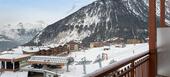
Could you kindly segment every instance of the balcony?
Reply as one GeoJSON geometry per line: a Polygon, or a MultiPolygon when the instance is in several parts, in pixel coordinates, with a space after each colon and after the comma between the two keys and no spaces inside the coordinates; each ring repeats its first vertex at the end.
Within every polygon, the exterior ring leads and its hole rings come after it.
{"type": "Polygon", "coordinates": [[[132,58],[125,59],[121,61],[114,63],[108,66],[94,72],[85,76],[86,77],[149,77],[148,74],[149,68],[148,70],[149,64],[149,52],[147,51],[145,52],[144,52],[140,54],[130,57],[132,58]]]}
{"type": "MultiPolygon", "coordinates": [[[[156,18],[156,0],[149,0],[149,1],[148,26],[149,44],[149,50],[140,54],[132,56],[131,58],[125,59],[116,63],[110,65],[106,67],[100,68],[102,69],[97,70],[94,72],[86,75],[85,77],[166,77],[170,76],[170,75],[168,75],[170,72],[169,68],[170,66],[170,62],[165,58],[170,58],[167,54],[169,54],[170,56],[170,51],[169,53],[166,49],[164,50],[161,49],[165,47],[169,49],[167,45],[162,45],[163,47],[157,47],[157,34],[161,35],[159,34],[161,33],[157,33],[156,18]],[[166,76],[161,76],[164,75],[166,76]],[[159,75],[160,74],[162,75],[159,75]]],[[[165,0],[160,0],[160,28],[165,28],[165,0]]],[[[168,32],[170,33],[170,27],[167,31],[168,32]]],[[[165,33],[161,34],[164,35],[164,34],[165,33]]],[[[165,42],[167,41],[165,40],[164,40],[165,42]]],[[[166,30],[165,32],[166,33],[166,30]]]]}

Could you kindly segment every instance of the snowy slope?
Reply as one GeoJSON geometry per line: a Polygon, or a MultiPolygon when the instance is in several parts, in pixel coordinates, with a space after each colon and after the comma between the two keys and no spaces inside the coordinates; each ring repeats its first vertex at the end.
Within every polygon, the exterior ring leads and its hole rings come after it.
{"type": "MultiPolygon", "coordinates": [[[[116,61],[120,61],[122,60],[138,54],[144,52],[148,50],[148,44],[146,43],[143,43],[139,44],[135,44],[137,45],[131,44],[127,44],[125,48],[116,48],[115,45],[107,46],[96,48],[90,48],[84,51],[84,50],[79,51],[75,52],[71,52],[68,56],[65,57],[73,57],[75,61],[74,62],[73,64],[69,65],[69,71],[71,72],[66,72],[66,64],[63,69],[58,70],[57,72],[60,76],[61,77],[82,77],[86,74],[83,73],[83,65],[79,63],[83,57],[86,57],[86,61],[93,61],[88,64],[86,64],[86,68],[87,74],[88,74],[97,70],[100,69],[98,61],[97,63],[94,63],[94,62],[97,58],[97,56],[102,54],[103,53],[108,54],[108,60],[106,60],[102,61],[102,67],[104,67],[110,64],[113,60],[116,61]],[[104,51],[104,48],[110,48],[110,50],[104,51]]],[[[3,72],[0,76],[1,77],[27,77],[27,72],[3,72]]],[[[15,52],[16,54],[20,53],[19,50],[20,52],[22,48],[17,48],[15,52]]]]}
{"type": "MultiPolygon", "coordinates": [[[[17,41],[21,41],[21,39],[26,39],[22,37],[24,37],[28,36],[28,39],[30,39],[29,36],[31,37],[32,34],[32,38],[37,32],[39,32],[43,29],[45,28],[46,24],[41,23],[43,24],[37,23],[33,24],[29,23],[23,23],[25,24],[21,23],[16,24],[18,25],[9,25],[11,24],[0,26],[0,35],[3,35],[8,37],[17,41]]],[[[26,40],[28,41],[27,38],[26,40]]]]}
{"type": "Polygon", "coordinates": [[[58,21],[53,24],[52,24],[47,27],[40,33],[30,42],[31,44],[40,43],[45,45],[54,43],[61,44],[68,42],[72,40],[77,40],[85,42],[90,42],[98,40],[106,40],[110,38],[119,37],[121,37],[126,39],[130,38],[134,38],[145,39],[147,36],[146,32],[147,26],[146,18],[147,18],[146,14],[147,6],[144,2],[143,0],[138,0],[135,2],[136,0],[130,0],[126,1],[120,0],[97,0],[90,4],[84,7],[83,7],[74,13],[65,18],[58,21]],[[134,12],[138,11],[140,15],[137,15],[139,14],[134,12]],[[136,5],[137,6],[132,6],[132,5],[136,5]]]}
{"type": "Polygon", "coordinates": [[[14,72],[6,71],[1,74],[0,73],[0,77],[28,77],[28,72],[14,72]]]}
{"type": "MultiPolygon", "coordinates": [[[[102,61],[102,65],[103,67],[109,65],[109,64],[112,60],[119,61],[127,58],[140,53],[143,52],[147,51],[148,49],[148,44],[146,43],[142,43],[144,44],[135,44],[137,45],[131,44],[128,45],[124,48],[116,48],[112,45],[111,47],[110,45],[110,50],[106,51],[102,50],[106,47],[95,48],[89,49],[84,52],[84,51],[77,52],[73,52],[68,56],[74,57],[75,61],[76,61],[74,64],[69,66],[70,72],[67,72],[61,73],[61,77],[81,77],[85,75],[84,73],[83,75],[83,65],[77,65],[76,66],[76,62],[78,62],[79,60],[80,62],[83,57],[86,57],[87,62],[88,61],[92,61],[91,63],[86,65],[86,68],[87,74],[95,71],[96,70],[100,69],[99,64],[97,63],[93,63],[95,59],[96,59],[98,55],[104,53],[108,54],[108,60],[106,60],[102,61]],[[133,52],[134,50],[134,54],[133,52]]],[[[66,67],[64,69],[66,72],[66,67]]]]}
{"type": "MultiPolygon", "coordinates": [[[[54,43],[57,44],[63,44],[72,40],[77,40],[85,42],[90,42],[98,40],[106,40],[110,38],[119,37],[127,39],[130,38],[137,38],[145,40],[146,37],[147,39],[147,28],[148,8],[148,0],[97,0],[92,3],[80,9],[67,17],[60,20],[51,25],[50,25],[46,28],[40,33],[31,41],[28,43],[34,45],[37,43],[45,45],[54,43]]],[[[166,21],[169,25],[170,23],[170,9],[168,9],[168,3],[166,0],[166,21]]],[[[159,0],[157,0],[157,13],[158,19],[160,15],[159,3],[160,4],[159,0]]],[[[157,20],[159,24],[159,19],[157,20]]]]}

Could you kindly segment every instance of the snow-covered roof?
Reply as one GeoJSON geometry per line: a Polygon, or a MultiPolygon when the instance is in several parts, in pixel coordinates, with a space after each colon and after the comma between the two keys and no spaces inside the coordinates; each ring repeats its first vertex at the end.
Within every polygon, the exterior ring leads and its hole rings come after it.
{"type": "Polygon", "coordinates": [[[6,61],[12,60],[25,58],[31,56],[27,54],[1,54],[0,56],[0,60],[8,60],[6,61]]]}
{"type": "Polygon", "coordinates": [[[33,56],[27,61],[30,63],[37,64],[35,63],[39,64],[37,63],[44,64],[66,64],[68,62],[67,57],[51,56],[33,56]]]}
{"type": "Polygon", "coordinates": [[[23,49],[21,49],[25,52],[37,52],[41,49],[37,47],[36,48],[34,47],[23,47],[23,49]]]}
{"type": "Polygon", "coordinates": [[[48,50],[50,48],[46,47],[42,47],[44,46],[37,47],[25,46],[26,47],[22,47],[22,50],[25,52],[39,52],[41,50],[48,50]]]}
{"type": "Polygon", "coordinates": [[[11,54],[16,52],[13,51],[5,51],[1,52],[1,54],[11,54]]]}

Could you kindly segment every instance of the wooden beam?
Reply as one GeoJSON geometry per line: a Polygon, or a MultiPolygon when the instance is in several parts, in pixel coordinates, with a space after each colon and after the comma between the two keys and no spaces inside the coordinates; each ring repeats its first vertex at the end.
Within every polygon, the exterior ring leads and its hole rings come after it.
{"type": "Polygon", "coordinates": [[[149,76],[147,77],[156,77],[157,73],[157,52],[156,37],[156,0],[149,0],[149,15],[148,24],[149,26],[148,27],[149,41],[149,52],[150,56],[149,61],[149,76]]]}
{"type": "Polygon", "coordinates": [[[160,27],[166,27],[165,20],[165,0],[160,0],[160,27]]]}

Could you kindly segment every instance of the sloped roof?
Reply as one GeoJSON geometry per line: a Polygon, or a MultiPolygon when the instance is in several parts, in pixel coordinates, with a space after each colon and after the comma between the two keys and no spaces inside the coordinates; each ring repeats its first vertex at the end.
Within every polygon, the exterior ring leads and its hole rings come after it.
{"type": "Polygon", "coordinates": [[[26,58],[31,56],[32,55],[24,54],[1,54],[0,57],[0,61],[18,61],[18,60],[26,58]]]}
{"type": "Polygon", "coordinates": [[[64,64],[68,63],[67,57],[53,56],[32,56],[28,61],[29,63],[34,64],[50,64],[55,65],[60,64],[64,64]]]}

